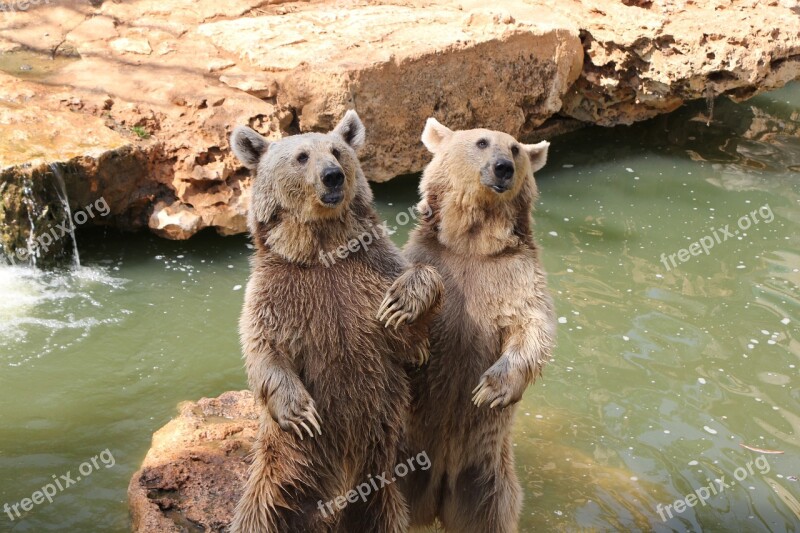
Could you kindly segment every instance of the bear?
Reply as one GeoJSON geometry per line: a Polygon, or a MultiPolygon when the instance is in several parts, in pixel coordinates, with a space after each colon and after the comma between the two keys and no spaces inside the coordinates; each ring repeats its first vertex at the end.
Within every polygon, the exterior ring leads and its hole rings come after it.
{"type": "Polygon", "coordinates": [[[384,232],[375,232],[378,222],[371,191],[355,152],[365,143],[365,128],[355,111],[349,110],[331,132],[293,135],[272,143],[247,126],[236,127],[229,142],[240,163],[254,172],[248,226],[255,247],[239,326],[249,384],[262,409],[249,475],[229,530],[235,533],[354,531],[396,533],[408,530],[408,507],[396,483],[352,499],[356,485],[393,469],[403,443],[410,404],[409,365],[420,365],[428,359],[428,328],[441,297],[442,280],[431,266],[409,264],[384,232]],[[359,239],[365,245],[339,254],[343,245],[359,239]],[[338,250],[334,262],[326,250],[338,250]]]}
{"type": "Polygon", "coordinates": [[[423,145],[434,155],[418,184],[421,198],[417,209],[429,215],[418,222],[403,251],[410,263],[432,265],[442,277],[445,289],[440,313],[434,318],[430,331],[431,356],[426,366],[412,372],[412,404],[408,440],[411,451],[426,451],[433,467],[426,471],[416,471],[404,480],[403,490],[410,505],[412,527],[428,526],[438,520],[448,532],[504,533],[517,531],[523,493],[515,473],[511,436],[515,407],[526,389],[540,375],[554,348],[556,323],[552,300],[532,232],[532,207],[539,193],[532,174],[546,163],[549,143],[522,144],[506,133],[481,129],[454,131],[430,117],[422,134],[423,145]]]}

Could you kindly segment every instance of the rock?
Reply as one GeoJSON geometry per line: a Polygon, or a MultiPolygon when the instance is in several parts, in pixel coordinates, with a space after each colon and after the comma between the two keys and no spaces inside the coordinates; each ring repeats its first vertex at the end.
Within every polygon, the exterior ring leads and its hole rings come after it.
{"type": "Polygon", "coordinates": [[[100,40],[109,40],[117,38],[119,34],[116,29],[116,24],[112,18],[105,16],[97,16],[86,19],[66,35],[66,39],[76,44],[100,40]]]}
{"type": "MultiPolygon", "coordinates": [[[[24,90],[14,93],[22,100],[0,101],[0,152],[4,156],[0,163],[0,247],[10,261],[43,264],[67,255],[65,245],[72,246],[68,236],[46,241],[45,246],[32,246],[34,242],[48,233],[62,234],[57,228],[68,219],[61,200],[61,188],[50,165],[56,165],[68,178],[67,195],[76,209],[104,197],[109,206],[110,215],[91,219],[94,224],[113,224],[119,227],[132,229],[136,225],[133,221],[150,198],[130,194],[146,194],[151,188],[146,179],[146,156],[120,134],[105,127],[103,120],[94,116],[63,110],[53,110],[43,115],[40,109],[23,105],[29,95],[24,90]]],[[[67,101],[67,105],[76,105],[75,101],[67,101]]],[[[5,85],[12,89],[14,82],[5,85]]]]}
{"type": "MultiPolygon", "coordinates": [[[[231,154],[226,141],[234,125],[247,123],[272,140],[302,131],[329,129],[347,108],[355,108],[367,125],[368,143],[362,157],[369,178],[378,181],[421,170],[429,158],[418,139],[425,119],[432,114],[455,129],[486,125],[531,142],[583,124],[624,125],[674,110],[688,100],[726,95],[738,100],[781,85],[800,76],[800,8],[793,1],[668,2],[664,0],[567,0],[555,3],[538,0],[513,0],[490,6],[482,0],[365,0],[350,2],[148,0],[91,4],[81,0],[61,0],[4,15],[0,43],[9,72],[24,79],[0,75],[0,101],[19,104],[6,113],[7,123],[24,131],[28,108],[57,121],[65,111],[102,120],[102,125],[75,136],[105,136],[109,130],[130,143],[129,158],[106,157],[107,167],[86,164],[84,172],[101,171],[105,175],[77,174],[68,185],[71,199],[109,195],[120,199],[112,223],[128,229],[146,228],[168,238],[187,238],[209,226],[222,234],[244,233],[250,177],[231,154]],[[117,161],[125,178],[120,182],[102,177],[112,175],[117,161]],[[44,51],[37,60],[27,49],[44,51]],[[22,63],[32,66],[28,73],[18,70],[22,63]]],[[[25,156],[0,143],[0,168],[25,156]]],[[[59,162],[64,157],[47,147],[40,159],[59,162]]]]}
{"type": "Polygon", "coordinates": [[[111,41],[109,44],[114,51],[121,54],[129,53],[145,55],[149,55],[152,53],[152,49],[147,39],[133,39],[124,37],[111,41]]]}
{"type": "Polygon", "coordinates": [[[800,76],[800,5],[770,4],[754,0],[734,0],[725,4],[718,2],[631,2],[627,4],[606,1],[600,6],[573,12],[573,16],[582,29],[582,38],[586,56],[581,77],[565,97],[561,113],[585,122],[609,126],[628,124],[673,111],[688,100],[713,98],[725,94],[737,102],[764,91],[779,87],[800,76]]]}
{"type": "Polygon", "coordinates": [[[32,166],[43,163],[56,162],[66,162],[83,155],[98,156],[105,152],[114,151],[130,143],[118,133],[105,127],[102,119],[89,115],[67,111],[51,111],[45,114],[35,107],[26,105],[24,100],[10,101],[0,100],[0,151],[3,157],[0,161],[0,169],[27,164],[32,166]],[[49,156],[54,153],[59,154],[59,159],[53,159],[49,156]]]}
{"type": "Polygon", "coordinates": [[[163,237],[175,240],[184,240],[195,234],[201,226],[202,219],[190,209],[179,203],[171,205],[166,205],[160,201],[154,208],[153,212],[150,218],[149,225],[154,232],[163,237]]]}
{"type": "Polygon", "coordinates": [[[20,47],[32,50],[56,50],[65,39],[66,34],[71,30],[81,24],[94,10],[88,3],[75,0],[59,1],[51,0],[51,3],[43,3],[34,9],[19,11],[2,12],[2,25],[0,25],[0,43],[13,43],[20,47]]]}
{"type": "Polygon", "coordinates": [[[196,402],[184,402],[179,407],[179,415],[154,434],[152,444],[140,468],[131,479],[128,490],[128,497],[132,520],[132,531],[140,533],[197,531],[222,532],[231,521],[233,511],[247,476],[247,459],[258,430],[258,414],[252,394],[248,391],[231,391],[213,399],[204,398],[196,402]]]}
{"type": "MultiPolygon", "coordinates": [[[[261,96],[275,93],[277,106],[294,110],[300,131],[331,129],[347,108],[355,107],[368,127],[369,142],[362,154],[363,167],[369,179],[383,182],[403,172],[421,170],[428,158],[418,139],[426,118],[434,114],[454,129],[481,124],[523,138],[561,108],[561,97],[578,77],[583,53],[576,30],[543,23],[541,13],[527,11],[515,18],[503,10],[478,10],[467,14],[448,5],[424,9],[397,5],[331,6],[324,10],[298,10],[290,13],[205,23],[196,30],[218,48],[269,74],[262,83],[261,96]],[[502,90],[496,90],[501,79],[502,90]]],[[[223,74],[220,80],[231,85],[231,79],[223,74]]],[[[252,93],[254,88],[233,85],[252,93]]]]}
{"type": "Polygon", "coordinates": [[[224,74],[219,77],[219,80],[226,85],[241,90],[259,98],[271,98],[276,96],[278,91],[278,82],[273,74],[266,72],[249,72],[240,68],[236,67],[226,69],[224,74]]]}

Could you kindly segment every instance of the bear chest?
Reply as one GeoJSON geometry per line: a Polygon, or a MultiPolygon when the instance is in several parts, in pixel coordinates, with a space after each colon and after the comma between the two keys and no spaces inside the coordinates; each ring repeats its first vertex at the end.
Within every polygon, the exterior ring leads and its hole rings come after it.
{"type": "Polygon", "coordinates": [[[356,262],[328,267],[300,268],[296,267],[276,269],[265,278],[270,288],[269,299],[270,313],[276,325],[275,330],[276,344],[294,356],[296,360],[311,364],[315,361],[345,363],[361,366],[376,357],[383,356],[388,349],[383,329],[375,317],[378,308],[385,292],[390,284],[390,277],[356,262]]]}

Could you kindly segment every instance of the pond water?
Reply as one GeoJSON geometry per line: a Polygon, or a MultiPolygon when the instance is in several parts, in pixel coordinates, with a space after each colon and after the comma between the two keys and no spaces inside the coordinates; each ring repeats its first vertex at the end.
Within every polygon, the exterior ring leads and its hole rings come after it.
{"type": "Polygon", "coordinates": [[[41,80],[45,79],[55,72],[72,62],[80,58],[67,55],[46,53],[23,49],[10,52],[0,53],[0,70],[19,78],[35,80],[41,80]]]}
{"type": "MultiPolygon", "coordinates": [[[[519,409],[514,431],[517,468],[526,493],[521,531],[604,530],[796,531],[800,529],[800,386],[800,343],[800,84],[737,105],[718,100],[710,123],[705,103],[629,128],[590,128],[553,140],[550,162],[537,176],[541,195],[536,214],[536,232],[561,321],[557,354],[541,381],[529,389],[519,409]],[[740,445],[783,453],[769,455],[740,445]]],[[[0,531],[125,531],[128,526],[126,487],[149,447],[151,434],[176,414],[176,403],[246,387],[236,328],[248,271],[248,240],[204,235],[189,242],[168,242],[148,236],[124,236],[97,230],[78,235],[83,268],[73,271],[36,272],[0,266],[0,505],[17,503],[57,477],[70,473],[74,484],[15,520],[0,512],[0,531]]],[[[415,179],[401,178],[374,188],[381,213],[390,224],[416,200],[415,179]]],[[[409,229],[401,227],[393,238],[402,245],[409,229]]]]}

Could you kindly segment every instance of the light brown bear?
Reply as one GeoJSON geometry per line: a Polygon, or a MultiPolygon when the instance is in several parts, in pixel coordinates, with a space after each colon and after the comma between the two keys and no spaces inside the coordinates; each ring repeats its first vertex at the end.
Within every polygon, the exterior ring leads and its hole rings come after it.
{"type": "Polygon", "coordinates": [[[365,128],[354,111],[349,111],[330,134],[306,133],[271,143],[247,126],[235,129],[230,147],[245,166],[255,171],[249,222],[255,246],[240,327],[250,387],[264,407],[249,479],[234,515],[232,533],[297,532],[405,532],[408,527],[408,507],[395,483],[351,499],[354,487],[384,473],[391,473],[396,463],[408,413],[411,392],[403,364],[426,361],[428,324],[442,289],[441,280],[432,267],[410,267],[384,233],[375,231],[378,221],[371,192],[355,153],[365,140],[365,128]],[[358,239],[364,246],[338,255],[335,263],[325,259],[326,253],[358,239]],[[387,327],[375,317],[380,308],[381,318],[394,327],[387,327]]]}
{"type": "Polygon", "coordinates": [[[445,281],[442,309],[431,326],[431,358],[427,366],[415,372],[412,378],[412,407],[409,435],[410,452],[427,451],[433,467],[412,473],[403,487],[412,512],[412,526],[430,525],[437,517],[448,532],[504,533],[517,531],[522,496],[514,465],[511,431],[515,408],[527,386],[539,376],[553,349],[556,321],[537,247],[532,236],[531,207],[538,194],[533,174],[545,164],[549,143],[525,145],[504,133],[482,129],[452,131],[432,118],[427,123],[421,141],[434,156],[420,182],[421,201],[418,210],[430,213],[413,232],[403,252],[411,263],[433,265],[445,281]]]}

